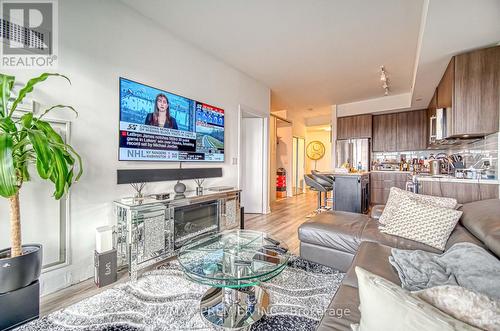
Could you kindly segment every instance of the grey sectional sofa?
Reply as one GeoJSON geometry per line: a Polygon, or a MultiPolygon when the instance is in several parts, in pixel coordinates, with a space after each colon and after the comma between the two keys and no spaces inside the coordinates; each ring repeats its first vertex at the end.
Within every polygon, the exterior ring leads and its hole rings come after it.
{"type": "MultiPolygon", "coordinates": [[[[437,253],[441,252],[427,245],[403,238],[382,233],[378,229],[378,219],[384,207],[377,206],[372,209],[371,216],[367,215],[335,211],[323,213],[312,218],[307,222],[301,225],[298,232],[300,242],[300,255],[304,258],[325,265],[330,266],[347,273],[341,286],[332,300],[328,310],[323,317],[317,330],[321,331],[332,330],[351,330],[350,325],[360,321],[358,286],[354,268],[358,266],[383,277],[397,284],[401,284],[397,273],[390,264],[388,260],[392,247],[404,249],[420,249],[437,253]]],[[[463,215],[447,242],[446,249],[459,242],[472,242],[491,251],[498,258],[500,254],[500,200],[492,199],[468,203],[462,206],[463,215]]]]}

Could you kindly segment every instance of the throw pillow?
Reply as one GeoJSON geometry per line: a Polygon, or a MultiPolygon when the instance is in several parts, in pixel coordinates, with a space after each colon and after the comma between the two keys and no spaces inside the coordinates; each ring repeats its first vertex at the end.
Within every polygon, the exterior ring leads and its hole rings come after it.
{"type": "Polygon", "coordinates": [[[448,285],[443,285],[411,293],[413,295],[423,300],[449,315],[468,324],[487,330],[500,330],[500,302],[492,300],[487,296],[483,294],[477,293],[460,286],[448,285]]]}
{"type": "Polygon", "coordinates": [[[423,203],[415,200],[407,196],[401,196],[398,203],[394,205],[398,213],[393,215],[389,221],[380,231],[385,233],[402,237],[408,239],[423,243],[443,251],[447,241],[461,216],[462,212],[451,209],[445,208],[423,203]]]}
{"type": "Polygon", "coordinates": [[[472,326],[462,322],[442,312],[425,301],[413,296],[407,291],[393,283],[383,278],[369,272],[357,266],[355,270],[358,280],[359,290],[361,319],[359,325],[351,325],[353,330],[364,331],[419,331],[423,330],[430,331],[451,331],[480,330],[472,326]]]}
{"type": "Polygon", "coordinates": [[[428,195],[418,194],[400,189],[395,187],[391,187],[389,197],[383,212],[379,219],[379,224],[386,225],[393,219],[395,214],[397,214],[397,207],[402,197],[408,197],[418,202],[434,206],[451,209],[455,209],[457,205],[457,200],[452,198],[438,197],[428,195]]]}

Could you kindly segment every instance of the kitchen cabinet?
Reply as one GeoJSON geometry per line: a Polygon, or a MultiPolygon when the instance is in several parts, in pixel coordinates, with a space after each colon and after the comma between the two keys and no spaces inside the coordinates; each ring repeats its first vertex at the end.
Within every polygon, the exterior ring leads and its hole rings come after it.
{"type": "Polygon", "coordinates": [[[334,177],[333,208],[338,211],[344,211],[356,213],[367,213],[369,206],[369,175],[365,173],[357,176],[350,174],[336,174],[334,177]]]}
{"type": "Polygon", "coordinates": [[[397,151],[407,151],[424,150],[427,146],[427,117],[426,110],[419,110],[415,111],[411,111],[399,113],[397,115],[397,151]]]}
{"type": "Polygon", "coordinates": [[[499,195],[499,185],[495,184],[487,184],[471,181],[471,183],[435,181],[418,181],[419,184],[418,193],[423,194],[443,197],[456,198],[458,203],[465,203],[479,200],[492,199],[497,199],[499,195]]]}
{"type": "Polygon", "coordinates": [[[458,55],[452,58],[436,90],[435,96],[429,105],[428,118],[428,123],[432,122],[431,118],[436,115],[435,108],[446,108],[446,128],[445,137],[448,138],[468,136],[479,137],[498,132],[499,128],[500,98],[500,45],[458,55]]]}
{"type": "Polygon", "coordinates": [[[466,134],[471,135],[484,135],[499,131],[500,85],[500,46],[498,46],[455,56],[454,89],[454,103],[452,107],[452,129],[448,135],[451,136],[458,136],[466,134]]]}
{"type": "Polygon", "coordinates": [[[355,116],[341,117],[337,118],[337,139],[369,138],[373,137],[372,136],[372,114],[362,115],[355,116]]]}
{"type": "Polygon", "coordinates": [[[406,182],[410,173],[398,172],[392,172],[389,171],[385,172],[370,172],[370,201],[371,205],[382,204],[386,204],[388,199],[391,187],[397,187],[401,189],[406,189],[406,182]]]}
{"type": "Polygon", "coordinates": [[[423,150],[427,148],[427,137],[428,133],[427,124],[427,110],[418,110],[384,115],[378,115],[373,117],[373,152],[380,152],[407,151],[423,150]]]}
{"type": "Polygon", "coordinates": [[[427,122],[429,126],[428,127],[426,136],[427,138],[427,147],[431,146],[431,140],[432,142],[436,135],[436,131],[435,122],[431,121],[431,119],[436,117],[437,101],[437,89],[436,89],[427,109],[427,122]]]}
{"type": "Polygon", "coordinates": [[[388,152],[397,150],[397,114],[387,114],[385,115],[379,115],[373,116],[373,133],[372,150],[375,152],[388,152]]]}
{"type": "Polygon", "coordinates": [[[455,62],[455,58],[452,58],[448,65],[444,74],[440,82],[437,87],[435,95],[436,95],[436,108],[445,108],[452,107],[453,102],[454,86],[454,78],[455,62]]]}

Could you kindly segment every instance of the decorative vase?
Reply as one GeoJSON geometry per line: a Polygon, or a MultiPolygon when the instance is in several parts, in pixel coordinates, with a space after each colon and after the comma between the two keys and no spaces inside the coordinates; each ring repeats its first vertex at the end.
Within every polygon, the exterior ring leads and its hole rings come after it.
{"type": "Polygon", "coordinates": [[[196,189],[196,195],[203,195],[203,187],[201,186],[197,186],[196,189]]]}
{"type": "Polygon", "coordinates": [[[186,190],[186,185],[179,181],[175,184],[174,189],[175,193],[178,194],[183,194],[186,190]]]}

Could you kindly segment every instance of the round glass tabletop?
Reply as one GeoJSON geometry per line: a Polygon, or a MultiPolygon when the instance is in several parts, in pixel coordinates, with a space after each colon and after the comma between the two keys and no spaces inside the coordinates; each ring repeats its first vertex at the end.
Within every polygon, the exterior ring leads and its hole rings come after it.
{"type": "Polygon", "coordinates": [[[189,278],[197,282],[215,287],[238,288],[255,285],[262,281],[266,281],[276,276],[285,268],[290,256],[287,245],[283,242],[262,232],[247,230],[235,230],[228,232],[213,234],[194,239],[183,245],[178,254],[178,260],[189,278]]]}

